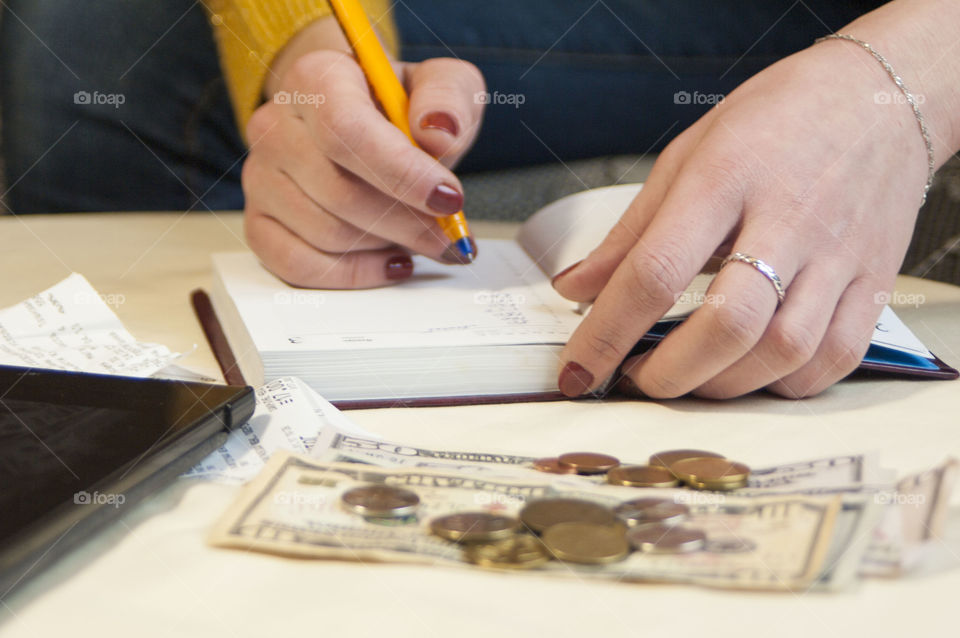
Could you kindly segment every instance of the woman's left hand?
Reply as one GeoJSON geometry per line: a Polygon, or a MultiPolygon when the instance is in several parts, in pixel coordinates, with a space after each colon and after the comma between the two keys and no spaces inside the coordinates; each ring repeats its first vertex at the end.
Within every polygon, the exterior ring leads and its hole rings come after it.
{"type": "Polygon", "coordinates": [[[775,64],[747,81],[678,137],[661,154],[645,186],[604,242],[580,264],[557,277],[553,285],[567,298],[595,304],[562,353],[560,388],[571,397],[595,388],[619,369],[646,396],[665,399],[690,393],[709,398],[735,397],[764,387],[790,398],[817,394],[855,369],[865,354],[876,321],[890,293],[909,242],[927,175],[927,153],[911,108],[881,66],[855,44],[833,40],[820,43],[775,64]],[[623,361],[636,342],[670,307],[712,255],[736,252],[757,258],[775,268],[787,293],[781,306],[772,283],[750,264],[734,261],[722,269],[709,290],[709,300],[649,354],[623,361]]]}

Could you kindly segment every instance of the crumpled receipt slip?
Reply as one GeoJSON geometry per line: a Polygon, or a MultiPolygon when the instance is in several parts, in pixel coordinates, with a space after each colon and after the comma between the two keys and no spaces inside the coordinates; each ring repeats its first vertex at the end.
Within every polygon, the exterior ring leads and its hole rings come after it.
{"type": "Polygon", "coordinates": [[[82,275],[74,273],[54,286],[15,305],[0,310],[0,364],[9,365],[141,377],[151,376],[181,356],[162,345],[137,341],[123,325],[104,299],[82,275]]]}

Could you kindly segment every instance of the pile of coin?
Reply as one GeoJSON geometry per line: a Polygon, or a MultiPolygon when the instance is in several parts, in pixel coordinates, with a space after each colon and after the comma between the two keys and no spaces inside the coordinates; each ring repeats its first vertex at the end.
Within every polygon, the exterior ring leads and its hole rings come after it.
{"type": "Polygon", "coordinates": [[[539,471],[558,474],[604,475],[607,483],[620,486],[666,488],[684,485],[691,488],[703,490],[727,491],[747,486],[751,470],[744,464],[728,460],[724,456],[704,450],[682,449],[661,452],[651,455],[648,465],[621,465],[618,459],[609,455],[590,452],[573,452],[554,457],[541,458],[533,462],[533,467],[539,471]]]}
{"type": "Polygon", "coordinates": [[[682,525],[689,515],[688,507],[668,499],[648,498],[627,501],[612,509],[594,502],[570,498],[549,498],[532,501],[520,511],[519,518],[484,512],[465,512],[434,518],[430,524],[432,533],[447,540],[462,544],[466,561],[485,567],[512,569],[523,569],[539,567],[551,559],[586,565],[601,565],[623,560],[633,551],[655,554],[696,552],[704,548],[707,538],[702,531],[682,525]]]}
{"type": "MultiPolygon", "coordinates": [[[[438,517],[430,520],[430,531],[439,538],[462,546],[465,560],[480,566],[507,569],[526,569],[540,567],[552,559],[580,564],[601,565],[623,560],[633,551],[652,554],[697,552],[705,547],[708,539],[703,531],[685,525],[690,513],[687,505],[665,498],[639,498],[626,501],[612,508],[591,501],[569,498],[549,498],[531,501],[520,511],[519,518],[485,511],[465,511],[438,517]]],[[[748,467],[717,454],[701,450],[671,450],[651,455],[648,465],[622,465],[614,456],[589,452],[575,452],[535,461],[533,467],[542,472],[603,477],[607,483],[621,486],[666,488],[681,485],[703,490],[731,490],[746,486],[750,472],[748,467]]],[[[377,524],[405,524],[415,522],[420,499],[412,490],[384,485],[367,485],[348,490],[340,498],[345,509],[377,524]]]]}

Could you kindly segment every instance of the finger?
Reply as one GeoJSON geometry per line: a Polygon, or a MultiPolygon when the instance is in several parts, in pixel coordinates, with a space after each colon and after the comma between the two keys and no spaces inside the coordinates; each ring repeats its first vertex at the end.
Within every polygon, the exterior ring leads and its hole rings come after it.
{"type": "Polygon", "coordinates": [[[850,277],[845,275],[843,268],[826,265],[809,265],[800,271],[790,286],[784,302],[777,311],[760,340],[744,357],[696,389],[694,393],[700,397],[718,399],[734,397],[757,390],[793,373],[809,363],[823,339],[832,316],[850,277]]]}
{"type": "Polygon", "coordinates": [[[410,98],[409,117],[411,130],[414,138],[421,148],[448,167],[453,166],[467,152],[474,142],[481,126],[484,102],[477,97],[485,92],[485,83],[479,70],[469,62],[450,58],[435,58],[416,64],[406,65],[410,98]]]}
{"type": "Polygon", "coordinates": [[[283,280],[293,285],[312,288],[339,289],[371,288],[397,283],[410,277],[413,271],[413,264],[409,255],[403,251],[395,248],[372,251],[360,251],[343,254],[331,254],[318,251],[274,218],[248,208],[245,217],[245,231],[248,243],[267,268],[283,280]]]}
{"type": "MultiPolygon", "coordinates": [[[[313,144],[308,136],[296,134],[301,125],[288,126],[278,149],[276,160],[312,200],[347,224],[369,234],[403,246],[414,252],[445,263],[462,263],[458,253],[450,250],[450,241],[438,225],[435,217],[410,208],[401,202],[392,199],[361,179],[328,160],[313,144]]],[[[333,246],[325,244],[324,249],[339,252],[354,250],[347,242],[351,238],[346,235],[334,238],[333,246]]],[[[303,225],[291,226],[291,230],[298,233],[303,225]]]]}
{"type": "Polygon", "coordinates": [[[251,158],[244,164],[242,176],[245,198],[251,208],[264,211],[317,250],[332,253],[342,253],[360,250],[378,250],[394,246],[392,242],[360,229],[329,213],[308,196],[303,191],[289,175],[256,158],[251,158]]]}
{"type": "Polygon", "coordinates": [[[711,256],[722,238],[732,229],[740,215],[743,200],[742,185],[734,180],[711,178],[711,170],[703,166],[693,166],[681,174],[666,196],[659,211],[639,240],[616,269],[587,316],[580,324],[561,354],[560,389],[568,396],[578,396],[607,379],[642,335],[673,305],[676,295],[682,292],[711,256]]]}
{"type": "Polygon", "coordinates": [[[248,128],[251,140],[256,140],[245,166],[245,171],[257,164],[280,168],[316,206],[343,223],[335,225],[331,219],[321,226],[312,226],[313,220],[304,207],[293,208],[277,207],[254,179],[244,183],[247,197],[260,195],[259,205],[313,245],[328,252],[347,252],[351,250],[380,248],[392,243],[403,245],[412,251],[446,263],[463,263],[458,253],[450,251],[450,242],[438,225],[435,217],[413,210],[387,196],[326,158],[315,145],[308,134],[303,120],[293,116],[281,106],[271,103],[260,107],[251,119],[248,128]],[[371,236],[355,246],[356,236],[348,229],[357,229],[371,236]]]}
{"type": "Polygon", "coordinates": [[[294,66],[294,81],[306,86],[316,86],[319,93],[326,96],[322,103],[292,105],[305,123],[313,141],[325,156],[391,198],[428,214],[447,216],[460,211],[463,205],[462,187],[458,179],[445,167],[424,151],[414,146],[402,131],[387,120],[374,104],[362,70],[352,58],[344,54],[326,52],[323,56],[303,56],[294,66]]]}
{"type": "Polygon", "coordinates": [[[700,127],[696,125],[676,138],[660,153],[649,176],[640,192],[602,242],[583,260],[555,276],[552,282],[555,289],[565,297],[573,301],[586,302],[593,301],[610,279],[617,267],[640,238],[661,206],[672,183],[692,149],[701,140],[700,127]]]}
{"type": "Polygon", "coordinates": [[[861,278],[852,282],[844,292],[828,326],[825,337],[810,362],[797,371],[770,385],[768,389],[776,394],[790,398],[800,398],[816,395],[855,370],[861,363],[870,344],[874,329],[883,306],[874,302],[877,292],[892,289],[892,276],[890,286],[878,285],[873,278],[861,278]]]}
{"type": "MultiPolygon", "coordinates": [[[[638,365],[624,367],[624,371],[645,395],[655,398],[672,398],[688,393],[713,378],[745,356],[760,340],[777,309],[778,297],[772,283],[752,265],[738,261],[730,261],[718,273],[707,293],[711,303],[705,303],[662,341],[651,355],[638,365]]],[[[761,258],[769,265],[777,264],[775,268],[785,287],[791,284],[797,270],[796,250],[788,235],[770,235],[765,228],[754,226],[746,228],[734,245],[734,251],[761,258]]]]}

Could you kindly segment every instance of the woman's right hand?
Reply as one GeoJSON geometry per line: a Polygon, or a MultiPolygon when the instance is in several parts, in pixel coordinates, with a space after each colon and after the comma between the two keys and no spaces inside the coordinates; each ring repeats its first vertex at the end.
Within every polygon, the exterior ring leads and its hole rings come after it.
{"type": "Polygon", "coordinates": [[[484,104],[476,96],[486,89],[481,73],[471,64],[455,59],[433,59],[420,63],[395,64],[410,96],[410,128],[420,150],[380,112],[360,66],[350,54],[335,50],[311,50],[278,69],[271,97],[255,111],[247,126],[249,153],[241,172],[245,201],[245,229],[248,243],[267,268],[292,285],[317,288],[367,288],[387,285],[408,278],[412,272],[411,252],[445,263],[463,263],[435,219],[457,213],[463,206],[462,185],[450,169],[472,145],[480,126],[484,104]]]}

